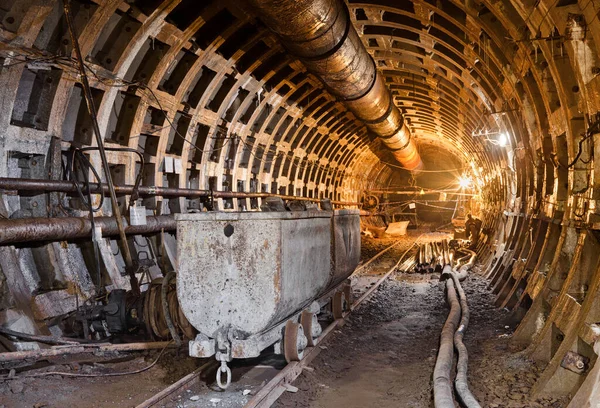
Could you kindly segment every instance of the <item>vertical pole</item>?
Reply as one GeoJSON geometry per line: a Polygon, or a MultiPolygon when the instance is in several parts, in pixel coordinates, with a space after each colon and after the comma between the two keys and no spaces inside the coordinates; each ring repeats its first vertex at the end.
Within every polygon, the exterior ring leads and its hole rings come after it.
{"type": "Polygon", "coordinates": [[[72,19],[70,5],[70,0],[64,0],[64,8],[65,16],[80,72],[82,86],[83,86],[85,100],[92,120],[93,127],[98,149],[105,175],[106,180],[109,190],[113,214],[115,218],[119,232],[121,247],[124,258],[126,269],[130,279],[130,283],[134,294],[139,294],[139,288],[130,251],[128,246],[121,214],[117,199],[116,194],[105,151],[102,136],[99,128],[96,111],[87,75],[85,70],[85,66],[79,45],[72,19]]]}

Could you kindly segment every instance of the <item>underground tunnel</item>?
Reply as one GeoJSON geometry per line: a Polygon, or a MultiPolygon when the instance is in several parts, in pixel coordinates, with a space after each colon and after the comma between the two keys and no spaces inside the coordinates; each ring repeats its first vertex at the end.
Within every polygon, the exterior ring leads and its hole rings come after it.
{"type": "Polygon", "coordinates": [[[0,407],[524,407],[600,408],[600,208],[600,170],[595,171],[595,141],[600,139],[600,62],[595,42],[600,40],[600,4],[589,0],[0,0],[0,407]]]}

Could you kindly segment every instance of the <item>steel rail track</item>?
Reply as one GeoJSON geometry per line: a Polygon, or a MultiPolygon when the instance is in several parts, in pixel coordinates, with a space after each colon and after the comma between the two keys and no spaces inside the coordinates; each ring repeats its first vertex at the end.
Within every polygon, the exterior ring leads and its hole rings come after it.
{"type": "MultiPolygon", "coordinates": [[[[244,408],[268,408],[289,388],[291,384],[320,352],[321,348],[317,345],[316,347],[309,347],[305,350],[303,359],[297,362],[292,362],[287,365],[270,381],[246,404],[244,408]]],[[[423,234],[415,240],[415,241],[400,257],[396,263],[372,286],[355,302],[350,306],[350,311],[345,313],[342,318],[337,319],[328,326],[322,333],[318,340],[318,344],[330,337],[336,328],[343,325],[346,319],[351,313],[359,308],[363,303],[396,269],[400,264],[408,252],[412,249],[423,234]]],[[[399,243],[396,242],[370,259],[377,258],[399,243]]]]}
{"type": "MultiPolygon", "coordinates": [[[[302,360],[289,363],[267,383],[246,403],[245,408],[269,408],[287,389],[292,388],[291,384],[314,359],[322,349],[318,346],[305,348],[302,360]]],[[[203,374],[217,368],[218,364],[217,360],[210,360],[192,372],[148,399],[136,406],[136,408],[147,408],[156,407],[168,397],[182,392],[199,383],[203,374]]],[[[344,313],[342,317],[335,320],[324,329],[318,340],[318,344],[331,337],[336,328],[341,327],[350,314],[361,306],[366,299],[396,270],[408,253],[417,243],[424,234],[421,234],[413,243],[400,257],[396,263],[373,285],[364,293],[360,297],[357,301],[352,303],[349,311],[344,313]]],[[[398,245],[400,240],[385,248],[356,269],[355,273],[363,269],[389,250],[398,245]]],[[[329,296],[345,283],[342,283],[323,297],[329,296]]]]}

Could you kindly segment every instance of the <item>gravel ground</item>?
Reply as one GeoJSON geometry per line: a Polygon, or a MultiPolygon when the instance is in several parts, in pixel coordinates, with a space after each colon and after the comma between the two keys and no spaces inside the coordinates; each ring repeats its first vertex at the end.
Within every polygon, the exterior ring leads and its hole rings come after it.
{"type": "MultiPolygon", "coordinates": [[[[321,353],[311,364],[313,371],[305,371],[293,384],[300,389],[297,393],[285,393],[275,407],[311,407],[316,408],[335,407],[354,408],[371,406],[380,408],[403,407],[428,408],[433,406],[431,379],[437,353],[440,332],[448,312],[442,285],[437,274],[425,275],[396,273],[394,277],[384,283],[367,302],[351,316],[348,323],[332,338],[323,344],[321,353]]],[[[468,299],[471,312],[471,321],[465,340],[470,356],[469,375],[472,391],[483,407],[507,407],[514,408],[537,407],[566,407],[568,400],[548,398],[536,400],[529,399],[529,391],[541,371],[521,353],[513,353],[507,348],[511,330],[505,325],[506,313],[493,307],[494,296],[487,291],[487,282],[476,271],[463,283],[468,299]]],[[[369,255],[381,246],[371,244],[370,240],[362,243],[369,255]]],[[[407,247],[408,243],[399,244],[398,252],[407,247]]]]}
{"type": "MultiPolygon", "coordinates": [[[[448,312],[438,274],[410,274],[398,272],[382,285],[349,319],[346,325],[322,345],[321,353],[312,363],[313,371],[305,371],[294,384],[300,389],[297,393],[285,393],[275,406],[280,407],[348,408],[369,407],[411,407],[428,408],[433,406],[432,399],[431,378],[437,352],[440,331],[448,312]]],[[[568,400],[547,398],[533,401],[527,395],[541,371],[521,353],[512,353],[507,346],[511,333],[505,324],[506,314],[493,307],[494,296],[487,291],[487,281],[474,272],[463,285],[467,294],[471,311],[471,323],[464,340],[469,350],[471,388],[483,407],[499,408],[552,407],[566,407],[568,400]]],[[[0,407],[132,407],[198,367],[203,361],[186,356],[186,350],[168,350],[155,366],[139,374],[119,377],[75,378],[53,376],[5,381],[0,381],[0,407]]],[[[111,356],[98,356],[77,364],[60,363],[47,369],[77,373],[122,372],[146,367],[154,361],[158,352],[135,353],[123,360],[106,361],[111,356]]],[[[399,244],[353,279],[356,288],[368,287],[394,265],[400,255],[410,247],[420,232],[409,230],[409,235],[401,238],[399,244]]],[[[363,262],[393,243],[394,239],[365,239],[363,243],[363,262]]],[[[195,395],[183,393],[176,405],[180,406],[195,395]]],[[[444,234],[426,235],[423,240],[442,239],[444,234]]],[[[218,407],[227,405],[223,400],[209,405],[218,407]]]]}

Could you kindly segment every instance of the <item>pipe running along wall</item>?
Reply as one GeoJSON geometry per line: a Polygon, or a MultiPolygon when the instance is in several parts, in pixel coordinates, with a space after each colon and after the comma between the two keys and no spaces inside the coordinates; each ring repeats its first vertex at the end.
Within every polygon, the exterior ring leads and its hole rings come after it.
{"type": "Polygon", "coordinates": [[[340,0],[304,0],[283,2],[275,0],[249,0],[265,24],[278,35],[289,52],[298,57],[310,71],[323,82],[331,93],[341,99],[349,110],[367,126],[383,143],[402,166],[413,171],[421,169],[423,165],[416,145],[401,113],[394,103],[389,90],[362,42],[350,19],[347,7],[340,0]]]}

